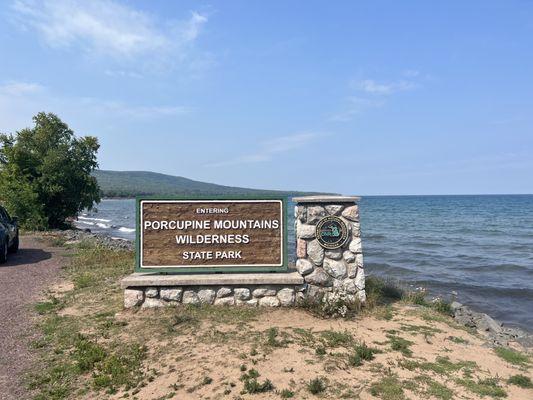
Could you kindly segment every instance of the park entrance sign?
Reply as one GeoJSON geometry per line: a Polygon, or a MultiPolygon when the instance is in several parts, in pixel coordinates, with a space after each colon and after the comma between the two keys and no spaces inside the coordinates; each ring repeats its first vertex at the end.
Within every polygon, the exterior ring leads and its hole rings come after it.
{"type": "Polygon", "coordinates": [[[287,259],[286,200],[282,198],[231,198],[187,199],[168,198],[160,199],[138,198],[137,203],[137,272],[231,272],[264,271],[279,272],[287,270],[287,259]]]}

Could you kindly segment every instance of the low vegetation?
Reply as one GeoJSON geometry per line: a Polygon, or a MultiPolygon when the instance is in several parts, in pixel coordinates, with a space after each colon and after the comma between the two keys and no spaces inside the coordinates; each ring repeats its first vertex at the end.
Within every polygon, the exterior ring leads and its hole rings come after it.
{"type": "MultiPolygon", "coordinates": [[[[420,297],[393,283],[369,279],[369,304],[335,320],[331,315],[317,313],[313,308],[275,311],[245,307],[185,306],[156,310],[122,311],[122,292],[118,285],[121,276],[130,273],[133,260],[132,253],[101,248],[90,241],[71,245],[71,256],[64,275],[73,284],[62,290],[52,290],[35,305],[41,336],[31,345],[40,358],[39,373],[29,374],[27,380],[35,399],[118,398],[147,399],[214,398],[244,399],[253,398],[327,398],[332,399],[357,398],[364,392],[384,400],[423,398],[451,400],[466,392],[468,398],[504,398],[510,385],[517,390],[532,390],[528,356],[505,348],[491,351],[482,347],[477,337],[455,326],[444,308],[421,302],[420,297]],[[506,360],[514,374],[507,376],[499,376],[497,363],[478,364],[463,357],[480,351],[506,360]],[[420,350],[432,340],[436,356],[420,350]],[[455,346],[461,353],[449,350],[455,346]]],[[[62,245],[60,238],[53,237],[51,241],[62,245]]]]}

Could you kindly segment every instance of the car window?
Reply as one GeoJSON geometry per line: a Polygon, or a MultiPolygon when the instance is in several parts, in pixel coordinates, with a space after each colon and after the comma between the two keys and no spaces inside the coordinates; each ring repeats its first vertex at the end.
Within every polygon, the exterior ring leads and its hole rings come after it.
{"type": "Polygon", "coordinates": [[[2,220],[4,222],[9,223],[11,220],[9,216],[5,210],[1,206],[0,209],[0,220],[2,220]]]}

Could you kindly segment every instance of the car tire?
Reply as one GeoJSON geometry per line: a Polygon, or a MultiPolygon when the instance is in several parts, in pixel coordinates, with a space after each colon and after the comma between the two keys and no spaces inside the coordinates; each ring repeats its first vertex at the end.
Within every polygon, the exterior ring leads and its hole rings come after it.
{"type": "Polygon", "coordinates": [[[0,246],[0,264],[3,263],[5,263],[7,260],[8,246],[6,241],[3,241],[1,245],[0,246]]]}
{"type": "Polygon", "coordinates": [[[18,251],[19,247],[19,235],[17,232],[17,235],[13,241],[12,245],[9,248],[9,252],[14,253],[15,253],[18,251]]]}

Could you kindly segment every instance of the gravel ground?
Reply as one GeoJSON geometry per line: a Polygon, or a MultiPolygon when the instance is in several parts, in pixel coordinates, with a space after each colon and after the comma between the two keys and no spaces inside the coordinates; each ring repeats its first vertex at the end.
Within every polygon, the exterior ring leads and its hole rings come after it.
{"type": "Polygon", "coordinates": [[[21,241],[21,247],[18,253],[10,255],[7,263],[0,265],[0,400],[13,400],[26,399],[28,395],[21,381],[22,375],[31,365],[32,361],[28,347],[29,341],[34,337],[35,332],[32,328],[32,313],[31,304],[37,300],[42,291],[56,281],[63,261],[61,248],[52,248],[32,236],[22,236],[21,241]]]}

